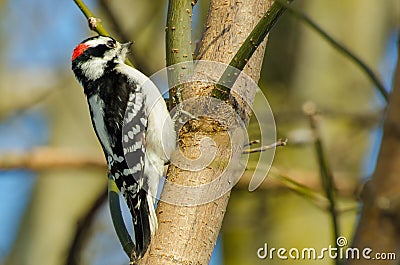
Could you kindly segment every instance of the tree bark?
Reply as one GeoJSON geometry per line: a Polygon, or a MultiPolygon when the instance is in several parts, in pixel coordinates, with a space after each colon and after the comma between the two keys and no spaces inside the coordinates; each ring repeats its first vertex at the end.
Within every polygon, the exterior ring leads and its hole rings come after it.
{"type": "MultiPolygon", "coordinates": [[[[208,264],[220,229],[230,194],[230,190],[217,199],[205,204],[194,206],[179,206],[160,201],[157,210],[157,215],[159,222],[159,228],[146,255],[138,264],[208,264]]],[[[268,0],[245,0],[241,1],[229,0],[211,0],[205,30],[200,45],[197,59],[221,62],[227,64],[231,61],[236,52],[261,17],[273,2],[268,0]]],[[[201,140],[205,137],[211,138],[215,144],[215,159],[211,164],[201,171],[192,171],[184,170],[173,165],[168,170],[167,179],[174,184],[191,185],[204,184],[216,179],[225,169],[225,160],[229,158],[232,152],[228,135],[226,129],[217,122],[211,119],[204,118],[188,122],[183,126],[179,133],[179,147],[182,153],[188,158],[194,159],[201,155],[199,149],[201,140]]],[[[264,41],[249,61],[244,70],[256,83],[260,76],[261,65],[264,55],[266,41],[264,41]]],[[[213,87],[205,84],[198,84],[186,90],[182,99],[186,99],[201,96],[209,96],[213,87]]],[[[246,124],[251,114],[251,106],[239,103],[239,107],[244,114],[246,124]]],[[[163,191],[162,199],[164,195],[168,196],[168,188],[163,191]]],[[[195,197],[197,194],[185,194],[189,197],[195,197]]],[[[254,97],[255,91],[250,95],[254,97]]]]}
{"type": "MultiPolygon", "coordinates": [[[[395,253],[397,259],[389,260],[373,260],[373,264],[398,264],[398,258],[400,254],[400,180],[399,176],[400,168],[400,71],[399,54],[393,89],[389,102],[386,118],[383,127],[383,138],[375,172],[371,180],[367,182],[362,193],[363,207],[361,218],[354,237],[353,247],[357,247],[361,254],[362,249],[367,247],[372,249],[371,258],[374,258],[375,253],[395,253]]],[[[348,260],[347,264],[371,264],[371,260],[362,257],[359,259],[348,260]]],[[[399,43],[399,53],[400,51],[400,41],[399,43]]]]}

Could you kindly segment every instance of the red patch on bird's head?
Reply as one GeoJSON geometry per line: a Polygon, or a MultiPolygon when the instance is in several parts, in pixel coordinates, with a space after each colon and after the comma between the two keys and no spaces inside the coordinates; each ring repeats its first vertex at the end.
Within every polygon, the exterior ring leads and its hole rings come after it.
{"type": "Polygon", "coordinates": [[[76,59],[78,57],[88,48],[89,48],[89,45],[82,43],[78,45],[74,50],[72,56],[72,61],[76,59]]]}

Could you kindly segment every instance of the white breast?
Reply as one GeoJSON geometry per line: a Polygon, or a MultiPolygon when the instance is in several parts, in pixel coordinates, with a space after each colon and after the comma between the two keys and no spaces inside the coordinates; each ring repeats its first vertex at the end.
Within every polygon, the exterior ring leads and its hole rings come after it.
{"type": "Polygon", "coordinates": [[[92,117],[97,134],[99,139],[107,153],[112,156],[113,154],[111,147],[110,141],[104,121],[104,103],[102,99],[97,95],[93,95],[88,99],[89,103],[92,113],[92,117]]]}

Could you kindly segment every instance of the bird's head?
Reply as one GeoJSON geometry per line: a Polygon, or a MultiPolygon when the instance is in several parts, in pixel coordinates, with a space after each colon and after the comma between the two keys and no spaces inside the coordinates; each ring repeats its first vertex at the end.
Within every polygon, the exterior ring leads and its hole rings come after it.
{"type": "Polygon", "coordinates": [[[101,36],[97,36],[86,39],[76,46],[72,55],[72,69],[79,80],[83,76],[90,80],[94,80],[103,75],[107,67],[112,67],[119,63],[124,63],[127,54],[132,43],[130,42],[122,44],[110,37],[101,36]]]}

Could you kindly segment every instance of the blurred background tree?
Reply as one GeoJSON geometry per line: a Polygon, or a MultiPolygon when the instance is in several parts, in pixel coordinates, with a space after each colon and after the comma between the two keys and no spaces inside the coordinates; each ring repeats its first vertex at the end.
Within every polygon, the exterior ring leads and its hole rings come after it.
{"type": "MultiPolygon", "coordinates": [[[[325,154],[335,178],[340,232],[351,242],[360,211],[358,194],[362,183],[373,173],[382,135],[382,124],[386,103],[363,72],[302,22],[286,12],[271,33],[260,81],[260,86],[269,100],[276,119],[278,137],[289,137],[289,145],[283,149],[278,149],[271,173],[260,188],[250,193],[244,180],[234,188],[217,246],[213,254],[211,264],[332,264],[332,260],[259,260],[256,251],[266,243],[271,247],[312,247],[320,249],[332,243],[332,228],[325,198],[320,183],[317,157],[314,151],[312,132],[301,107],[308,101],[314,102],[320,112],[318,123],[325,154]],[[287,178],[306,185],[304,189],[291,185],[287,178]]],[[[90,35],[85,20],[72,1],[55,2],[47,0],[37,1],[18,0],[14,1],[1,1],[0,52],[2,58],[0,66],[0,228],[0,264],[20,265],[27,264],[66,264],[71,244],[80,223],[106,188],[106,171],[100,147],[92,130],[84,96],[70,69],[70,55],[76,44],[90,35]]],[[[307,14],[338,41],[344,44],[381,76],[386,88],[391,88],[396,60],[400,10],[400,3],[395,0],[376,1],[368,0],[295,1],[294,6],[307,14]]],[[[150,75],[165,66],[165,39],[166,1],[91,0],[87,2],[109,31],[119,40],[128,39],[134,41],[132,58],[137,68],[150,75]]],[[[112,227],[107,207],[102,205],[94,214],[94,221],[85,233],[85,238],[76,264],[124,264],[128,260],[118,242],[112,227]]],[[[194,8],[193,19],[193,49],[201,36],[209,2],[200,0],[194,8]]],[[[250,123],[250,137],[257,138],[257,132],[250,123]]],[[[254,170],[250,161],[248,171],[254,170]]]]}

